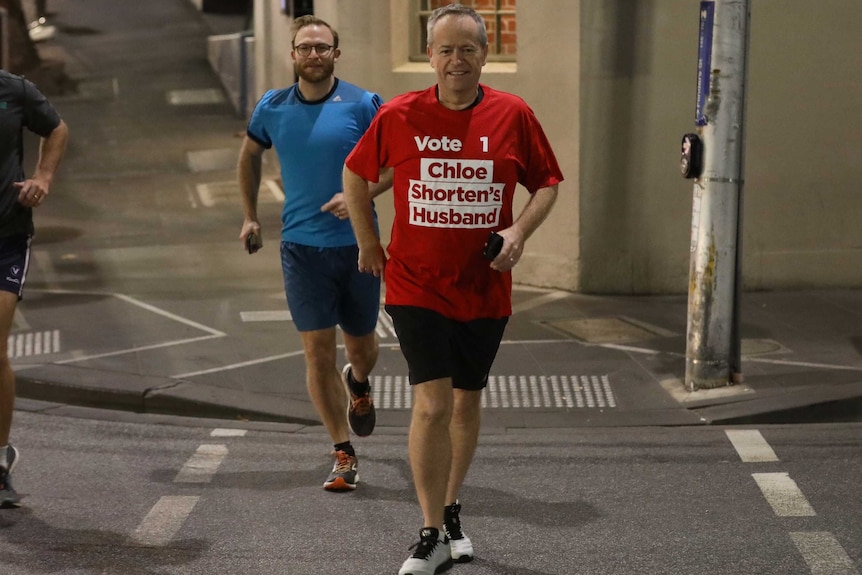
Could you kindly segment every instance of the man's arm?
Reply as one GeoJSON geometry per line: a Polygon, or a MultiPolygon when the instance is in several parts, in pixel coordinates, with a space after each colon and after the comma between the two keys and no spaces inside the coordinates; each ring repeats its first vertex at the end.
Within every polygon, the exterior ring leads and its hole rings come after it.
{"type": "Polygon", "coordinates": [[[547,217],[555,203],[558,191],[558,184],[548,187],[539,189],[534,193],[513,225],[498,233],[504,238],[504,246],[500,253],[491,264],[491,268],[501,271],[509,270],[517,263],[523,253],[525,242],[535,231],[547,217]]]}
{"type": "Polygon", "coordinates": [[[369,188],[369,182],[345,166],[343,170],[343,191],[350,219],[359,249],[358,267],[359,271],[371,273],[379,278],[383,275],[386,262],[385,254],[374,226],[372,209],[369,197],[372,193],[369,188]]]}
{"type": "Polygon", "coordinates": [[[253,232],[260,235],[260,227],[257,214],[258,196],[261,181],[262,167],[262,156],[265,149],[246,135],[241,149],[237,165],[237,174],[241,195],[243,211],[243,223],[240,236],[240,240],[245,243],[247,236],[253,232]]]}
{"type": "MultiPolygon", "coordinates": [[[[379,195],[391,188],[393,179],[393,169],[389,168],[382,168],[379,174],[379,178],[378,182],[367,182],[368,188],[368,200],[369,202],[379,195]]],[[[321,212],[328,212],[342,220],[349,218],[349,210],[347,209],[346,198],[343,192],[339,192],[333,195],[331,199],[321,206],[321,212]]]]}
{"type": "Polygon", "coordinates": [[[394,168],[382,168],[379,173],[379,180],[375,183],[369,183],[369,195],[372,200],[392,187],[393,181],[394,168]]]}
{"type": "Polygon", "coordinates": [[[27,207],[34,207],[41,204],[50,191],[54,176],[64,155],[68,139],[68,125],[61,119],[60,122],[48,136],[40,140],[39,157],[33,177],[22,182],[17,182],[13,185],[19,189],[18,202],[27,207]]]}

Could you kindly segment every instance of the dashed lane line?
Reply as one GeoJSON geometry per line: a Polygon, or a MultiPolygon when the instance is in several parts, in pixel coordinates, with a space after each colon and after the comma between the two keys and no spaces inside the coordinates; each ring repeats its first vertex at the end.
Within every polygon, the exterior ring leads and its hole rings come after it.
{"type": "Polygon", "coordinates": [[[726,430],[725,432],[743,462],[770,462],[779,461],[774,451],[766,441],[758,430],[726,430]]]}
{"type": "Polygon", "coordinates": [[[832,533],[826,532],[791,532],[790,536],[809,568],[812,575],[859,575],[859,572],[851,559],[832,533]]]}
{"type": "Polygon", "coordinates": [[[161,498],[149,512],[131,536],[132,541],[139,545],[150,547],[160,547],[168,545],[179,530],[198,502],[200,496],[166,496],[161,498]]]}
{"type": "Polygon", "coordinates": [[[764,496],[773,509],[776,515],[780,517],[801,517],[817,515],[794,480],[785,472],[776,472],[774,473],[753,473],[752,475],[760,488],[764,496]]]}
{"type": "MultiPolygon", "coordinates": [[[[799,551],[808,567],[811,575],[860,575],[854,563],[833,534],[829,532],[790,532],[790,537],[799,551]]],[[[754,473],[752,475],[777,516],[784,517],[802,517],[817,515],[805,497],[794,480],[790,478],[788,473],[754,473]]],[[[774,451],[758,430],[725,430],[726,435],[733,445],[743,462],[774,462],[779,460],[774,451]]]]}
{"type": "Polygon", "coordinates": [[[179,472],[174,480],[175,483],[209,483],[228,452],[227,445],[222,445],[205,444],[200,446],[179,472]]]}
{"type": "Polygon", "coordinates": [[[211,431],[210,435],[213,437],[243,437],[247,434],[247,430],[242,429],[217,428],[211,431]]]}

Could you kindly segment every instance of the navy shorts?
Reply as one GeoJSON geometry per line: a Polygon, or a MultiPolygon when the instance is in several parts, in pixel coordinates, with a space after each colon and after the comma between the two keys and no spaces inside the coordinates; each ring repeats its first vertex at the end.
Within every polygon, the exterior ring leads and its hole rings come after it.
{"type": "Polygon", "coordinates": [[[32,236],[25,234],[0,238],[0,275],[0,290],[15,293],[20,301],[23,296],[23,289],[30,261],[30,249],[32,236]]]}
{"type": "Polygon", "coordinates": [[[385,309],[392,318],[402,352],[408,364],[410,384],[414,385],[422,382],[451,377],[455,388],[469,390],[482,390],[487,384],[489,371],[494,361],[509,317],[498,319],[479,319],[463,322],[450,319],[434,311],[420,307],[387,305],[385,309]]]}
{"type": "Polygon", "coordinates": [[[373,332],[377,324],[380,305],[380,278],[358,271],[358,247],[354,246],[319,248],[288,242],[281,242],[281,258],[287,304],[298,331],[311,331],[325,329],[339,325],[345,333],[355,336],[364,336],[373,332]]]}

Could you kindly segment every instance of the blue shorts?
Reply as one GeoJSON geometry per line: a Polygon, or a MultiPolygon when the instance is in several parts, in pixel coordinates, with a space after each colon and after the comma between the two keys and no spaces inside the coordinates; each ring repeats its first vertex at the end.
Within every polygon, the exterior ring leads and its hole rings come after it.
{"type": "Polygon", "coordinates": [[[385,309],[392,318],[402,352],[408,364],[410,385],[438,379],[451,378],[453,388],[477,391],[486,387],[490,370],[499,348],[509,317],[497,319],[483,318],[467,321],[458,321],[447,318],[433,310],[412,306],[386,305],[385,309]]]}
{"type": "Polygon", "coordinates": [[[0,238],[0,290],[17,294],[19,301],[23,296],[23,289],[30,261],[30,248],[32,236],[24,234],[0,238]]]}
{"type": "Polygon", "coordinates": [[[358,246],[326,248],[311,247],[290,242],[281,242],[281,257],[287,303],[297,329],[302,332],[325,329],[339,325],[345,333],[355,336],[363,336],[372,333],[376,328],[380,306],[380,278],[358,271],[358,246]]]}

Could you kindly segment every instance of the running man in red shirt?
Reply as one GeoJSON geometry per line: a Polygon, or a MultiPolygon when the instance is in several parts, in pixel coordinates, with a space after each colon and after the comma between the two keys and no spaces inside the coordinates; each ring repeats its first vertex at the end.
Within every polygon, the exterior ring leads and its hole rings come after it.
{"type": "Polygon", "coordinates": [[[382,106],[372,124],[345,161],[343,190],[359,247],[358,270],[386,278],[386,311],[391,314],[407,364],[414,397],[408,447],[413,477],[424,519],[418,546],[399,571],[400,575],[432,574],[447,568],[454,561],[471,561],[474,547],[460,526],[458,494],[472,460],[479,434],[482,394],[511,310],[511,271],[524,252],[525,243],[550,212],[563,177],[549,143],[535,115],[522,99],[478,83],[488,53],[487,36],[483,19],[472,9],[455,3],[435,10],[428,19],[428,55],[438,78],[435,87],[405,94],[382,106]],[[387,257],[375,231],[367,190],[383,167],[394,168],[394,219],[387,257]],[[517,183],[524,186],[531,197],[517,219],[513,216],[513,198],[517,183]],[[483,257],[483,248],[493,230],[502,238],[502,248],[491,261],[483,257]]]}

